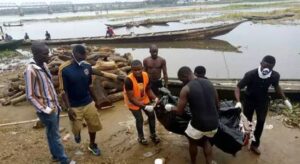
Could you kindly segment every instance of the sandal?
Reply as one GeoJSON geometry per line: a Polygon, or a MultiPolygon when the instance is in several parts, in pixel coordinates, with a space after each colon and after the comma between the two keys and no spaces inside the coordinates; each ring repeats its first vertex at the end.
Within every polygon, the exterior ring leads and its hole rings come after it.
{"type": "Polygon", "coordinates": [[[148,145],[148,141],[144,138],[140,138],[139,137],[138,142],[143,145],[148,145]]]}

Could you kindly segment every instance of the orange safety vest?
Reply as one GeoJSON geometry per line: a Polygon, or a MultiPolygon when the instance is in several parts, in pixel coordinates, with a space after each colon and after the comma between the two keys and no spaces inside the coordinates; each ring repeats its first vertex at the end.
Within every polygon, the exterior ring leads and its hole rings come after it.
{"type": "MultiPolygon", "coordinates": [[[[133,74],[134,73],[130,73],[127,77],[132,81],[133,87],[133,93],[134,97],[138,99],[141,102],[143,102],[143,104],[148,104],[150,101],[148,96],[146,92],[146,88],[148,84],[149,86],[149,80],[148,75],[147,73],[143,71],[142,73],[143,81],[143,89],[142,93],[143,91],[144,93],[142,98],[141,91],[141,89],[136,79],[133,74]]],[[[130,102],[130,100],[128,98],[125,87],[125,83],[124,85],[123,89],[124,101],[124,102],[127,106],[129,109],[134,110],[138,110],[141,108],[130,102]]]]}

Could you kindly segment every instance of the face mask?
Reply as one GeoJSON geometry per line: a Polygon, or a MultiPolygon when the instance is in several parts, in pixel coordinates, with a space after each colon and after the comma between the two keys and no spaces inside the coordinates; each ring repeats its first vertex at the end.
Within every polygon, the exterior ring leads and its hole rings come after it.
{"type": "Polygon", "coordinates": [[[266,79],[270,77],[272,73],[272,72],[269,68],[265,68],[262,70],[261,71],[261,66],[259,66],[258,70],[258,74],[261,79],[266,79]]]}
{"type": "Polygon", "coordinates": [[[79,62],[78,61],[75,57],[73,53],[72,52],[72,56],[76,63],[80,66],[84,63],[84,60],[83,60],[79,62]]]}

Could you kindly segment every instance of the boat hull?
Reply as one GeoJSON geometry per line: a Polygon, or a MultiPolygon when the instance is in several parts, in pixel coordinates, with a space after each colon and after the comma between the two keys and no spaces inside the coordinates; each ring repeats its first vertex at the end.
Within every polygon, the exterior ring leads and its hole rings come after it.
{"type": "MultiPolygon", "coordinates": [[[[78,38],[60,39],[56,39],[45,41],[48,45],[76,44],[85,43],[91,44],[96,43],[108,44],[113,43],[131,43],[152,42],[169,41],[192,40],[199,40],[211,38],[218,36],[223,35],[229,32],[235,28],[240,24],[245,21],[241,21],[239,22],[229,24],[225,24],[214,26],[199,28],[183,30],[172,31],[152,33],[137,34],[131,35],[117,35],[111,38],[99,37],[86,37],[78,38]]],[[[23,43],[25,45],[30,45],[32,41],[28,41],[23,43]]]]}
{"type": "MultiPolygon", "coordinates": [[[[215,88],[218,92],[219,98],[222,100],[235,100],[234,91],[239,80],[235,79],[236,80],[226,79],[210,79],[210,80],[213,84],[215,88]]],[[[280,85],[283,91],[288,98],[294,101],[299,101],[300,99],[300,81],[298,80],[280,80],[280,85]]],[[[177,80],[172,79],[169,81],[168,88],[172,94],[178,96],[183,86],[181,82],[177,80]]],[[[274,92],[276,91],[272,88],[269,89],[269,94],[272,99],[274,99],[281,98],[274,92]]],[[[243,89],[241,93],[241,94],[243,98],[244,94],[245,90],[243,89]]]]}
{"type": "Polygon", "coordinates": [[[0,51],[9,50],[14,50],[18,48],[23,43],[23,39],[19,40],[15,40],[9,41],[0,42],[0,51]]]}

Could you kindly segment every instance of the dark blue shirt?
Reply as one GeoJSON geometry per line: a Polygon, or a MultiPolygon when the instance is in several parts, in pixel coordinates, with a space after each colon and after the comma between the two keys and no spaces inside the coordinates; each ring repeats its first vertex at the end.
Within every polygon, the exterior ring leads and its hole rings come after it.
{"type": "Polygon", "coordinates": [[[82,63],[80,67],[77,63],[71,62],[64,64],[61,69],[61,77],[58,78],[62,78],[63,82],[61,89],[63,89],[68,95],[69,100],[71,107],[77,107],[84,106],[88,104],[93,101],[91,96],[90,94],[89,87],[92,83],[92,68],[90,64],[86,63],[82,63]]]}

